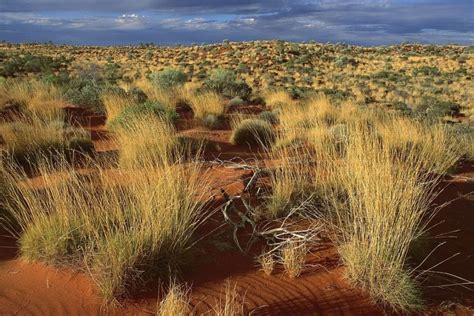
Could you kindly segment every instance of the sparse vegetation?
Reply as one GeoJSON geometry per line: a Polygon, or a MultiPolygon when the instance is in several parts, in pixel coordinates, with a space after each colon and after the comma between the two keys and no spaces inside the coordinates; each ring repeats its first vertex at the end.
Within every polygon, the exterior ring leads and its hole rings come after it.
{"type": "MultiPolygon", "coordinates": [[[[382,47],[360,47],[342,44],[290,43],[282,41],[235,42],[226,41],[221,44],[161,47],[150,44],[122,47],[84,47],[0,44],[0,197],[0,225],[15,237],[21,260],[42,263],[87,274],[107,303],[158,287],[167,289],[156,306],[157,315],[187,315],[207,308],[216,315],[243,315],[260,309],[252,301],[245,307],[239,279],[264,277],[254,274],[259,267],[269,282],[283,271],[295,288],[312,278],[308,254],[321,259],[321,277],[335,266],[325,261],[341,262],[345,278],[382,307],[408,313],[422,309],[426,301],[425,281],[431,271],[419,271],[438,247],[426,241],[433,220],[439,216],[439,205],[468,202],[469,190],[447,202],[442,190],[452,181],[460,191],[469,183],[474,155],[473,109],[469,88],[472,69],[472,49],[461,46],[437,46],[406,44],[382,47]],[[177,284],[181,268],[193,261],[193,268],[213,273],[215,254],[224,255],[230,264],[220,265],[218,276],[234,274],[233,260],[242,270],[234,284],[227,280],[223,294],[199,306],[193,288],[177,284]],[[244,256],[259,264],[253,271],[240,263],[244,256]]],[[[456,226],[466,220],[464,212],[449,212],[456,226]]],[[[460,279],[462,287],[473,283],[449,272],[439,274],[460,279]]],[[[191,282],[195,270],[187,269],[183,279],[191,282]]],[[[337,283],[340,273],[333,273],[330,280],[337,283]]]]}

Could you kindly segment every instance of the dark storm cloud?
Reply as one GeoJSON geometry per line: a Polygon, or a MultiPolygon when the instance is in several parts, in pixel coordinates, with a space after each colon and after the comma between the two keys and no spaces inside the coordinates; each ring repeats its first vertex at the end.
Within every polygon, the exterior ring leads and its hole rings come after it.
{"type": "Polygon", "coordinates": [[[210,42],[220,41],[226,38],[233,40],[249,40],[278,38],[297,41],[313,39],[319,41],[344,42],[367,45],[387,44],[411,41],[434,43],[449,43],[472,44],[474,37],[474,5],[472,0],[363,0],[359,1],[345,0],[292,0],[261,1],[251,0],[210,1],[188,0],[182,1],[160,0],[136,0],[132,1],[100,0],[65,1],[61,0],[0,0],[0,39],[11,41],[48,41],[82,44],[122,44],[142,42],[171,43],[210,42]]]}
{"type": "Polygon", "coordinates": [[[140,10],[166,10],[187,13],[207,12],[230,13],[240,13],[245,14],[266,11],[272,8],[278,8],[289,1],[283,0],[263,0],[259,1],[251,0],[229,0],[225,1],[219,0],[212,0],[208,1],[194,0],[177,1],[167,0],[86,0],[79,1],[51,0],[3,0],[0,4],[0,11],[23,12],[53,11],[74,10],[89,11],[118,12],[140,10]]]}

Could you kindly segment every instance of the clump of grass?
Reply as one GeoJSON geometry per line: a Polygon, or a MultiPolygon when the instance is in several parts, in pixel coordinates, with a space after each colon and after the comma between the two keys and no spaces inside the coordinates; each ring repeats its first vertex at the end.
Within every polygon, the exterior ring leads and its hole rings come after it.
{"type": "Polygon", "coordinates": [[[275,261],[272,253],[270,252],[264,252],[259,256],[257,260],[260,265],[262,271],[267,275],[271,275],[273,271],[275,263],[275,261]]]}
{"type": "Polygon", "coordinates": [[[157,166],[163,165],[179,159],[176,155],[177,142],[174,128],[170,122],[162,118],[153,116],[144,116],[132,119],[122,125],[122,128],[116,129],[116,138],[120,147],[119,158],[119,165],[123,168],[140,168],[145,163],[151,164],[157,166]]]}
{"type": "Polygon", "coordinates": [[[194,113],[194,117],[200,120],[204,120],[206,116],[211,115],[218,117],[223,115],[225,110],[225,104],[223,99],[218,93],[214,92],[204,92],[193,96],[189,100],[192,109],[194,113]]]}
{"type": "Polygon", "coordinates": [[[237,284],[232,285],[228,279],[225,284],[225,291],[224,298],[221,297],[214,310],[216,316],[228,316],[243,315],[244,311],[243,298],[239,294],[237,290],[237,284]]]}
{"type": "Polygon", "coordinates": [[[126,108],[135,104],[135,103],[132,97],[126,95],[113,93],[106,93],[102,95],[102,102],[103,102],[108,123],[115,121],[120,115],[124,110],[126,108]]]}
{"type": "Polygon", "coordinates": [[[147,101],[147,102],[124,107],[122,110],[110,124],[114,128],[122,128],[126,127],[128,123],[138,118],[145,116],[155,116],[169,121],[170,122],[175,122],[178,116],[175,110],[171,110],[167,108],[160,103],[151,101],[147,101]]]}
{"type": "Polygon", "coordinates": [[[295,278],[301,275],[305,267],[305,260],[307,252],[306,244],[302,242],[289,241],[282,247],[281,252],[281,260],[284,268],[289,278],[295,278]]]}
{"type": "Polygon", "coordinates": [[[272,162],[277,165],[270,174],[271,191],[267,198],[264,216],[273,219],[286,216],[290,213],[295,206],[299,205],[310,198],[310,193],[311,171],[307,163],[309,156],[307,151],[297,145],[294,144],[279,148],[276,150],[270,151],[269,156],[272,162]]]}
{"type": "Polygon", "coordinates": [[[239,97],[235,97],[228,102],[227,106],[230,108],[239,107],[245,105],[245,101],[243,100],[239,97]]]}
{"type": "Polygon", "coordinates": [[[204,219],[204,207],[208,198],[206,186],[207,181],[200,171],[200,163],[190,163],[186,165],[166,164],[156,167],[152,161],[144,161],[140,169],[129,172],[119,168],[113,175],[97,166],[94,181],[84,177],[65,163],[59,180],[51,165],[46,163],[39,167],[43,185],[41,189],[33,188],[20,172],[14,175],[20,184],[17,190],[10,190],[12,201],[7,209],[13,218],[19,223],[20,249],[22,257],[29,261],[40,261],[55,265],[65,265],[88,271],[97,285],[102,296],[108,300],[124,296],[130,291],[160,277],[168,279],[184,263],[194,245],[193,233],[204,219]]]}
{"type": "Polygon", "coordinates": [[[406,264],[408,251],[412,242],[421,235],[427,224],[421,221],[432,203],[434,189],[437,183],[436,178],[429,178],[424,170],[420,157],[411,153],[406,155],[404,161],[394,161],[390,156],[389,150],[381,145],[377,135],[363,127],[357,126],[351,128],[351,141],[348,145],[346,159],[338,167],[337,172],[333,173],[344,193],[341,200],[341,192],[336,191],[333,206],[334,214],[338,227],[342,228],[339,251],[345,264],[348,277],[352,282],[368,291],[373,297],[399,309],[420,308],[421,301],[419,289],[412,271],[406,264]]]}
{"type": "MultiPolygon", "coordinates": [[[[8,194],[8,190],[9,182],[3,161],[1,162],[0,163],[0,215],[4,214],[3,213],[4,208],[6,207],[6,203],[8,194]]],[[[0,152],[0,155],[4,154],[0,152]]]]}
{"type": "Polygon", "coordinates": [[[41,116],[29,115],[28,117],[24,117],[19,121],[0,125],[0,134],[7,146],[8,153],[16,162],[21,164],[34,163],[41,157],[47,156],[53,158],[55,153],[66,153],[69,155],[75,151],[86,152],[90,152],[94,149],[89,133],[81,128],[75,127],[69,127],[61,120],[49,120],[41,116]]]}
{"type": "Polygon", "coordinates": [[[34,80],[8,80],[0,86],[0,108],[8,104],[17,106],[26,114],[31,114],[38,117],[53,119],[60,117],[63,108],[66,104],[61,91],[57,86],[42,81],[34,80]]]}
{"type": "Polygon", "coordinates": [[[192,98],[196,89],[195,83],[187,82],[182,85],[176,86],[171,89],[164,89],[151,84],[151,82],[147,80],[140,80],[135,83],[137,87],[144,91],[150,101],[158,102],[163,105],[170,110],[175,110],[176,106],[180,103],[188,103],[188,100],[192,98]]]}
{"type": "Polygon", "coordinates": [[[173,281],[169,287],[168,291],[166,295],[157,306],[157,315],[162,316],[182,316],[189,315],[190,311],[190,301],[189,288],[187,288],[183,285],[179,285],[173,281]]]}
{"type": "Polygon", "coordinates": [[[258,116],[259,119],[269,122],[271,124],[277,124],[279,121],[278,112],[274,111],[262,111],[258,116]]]}
{"type": "Polygon", "coordinates": [[[380,122],[377,127],[379,135],[392,153],[393,158],[403,160],[405,155],[413,154],[418,156],[423,169],[427,172],[432,172],[440,174],[446,173],[458,160],[463,149],[459,146],[463,144],[450,135],[448,128],[440,124],[429,124],[425,122],[420,122],[401,117],[395,117],[385,122],[380,122]]]}
{"type": "Polygon", "coordinates": [[[288,93],[284,90],[270,90],[272,91],[267,91],[264,96],[265,98],[265,103],[270,107],[273,109],[280,108],[285,108],[286,106],[290,106],[295,103],[295,102],[288,93]]]}
{"type": "Polygon", "coordinates": [[[265,121],[258,119],[244,119],[234,127],[231,137],[231,141],[233,144],[244,145],[263,145],[267,146],[274,142],[275,138],[275,133],[271,124],[265,121]]]}

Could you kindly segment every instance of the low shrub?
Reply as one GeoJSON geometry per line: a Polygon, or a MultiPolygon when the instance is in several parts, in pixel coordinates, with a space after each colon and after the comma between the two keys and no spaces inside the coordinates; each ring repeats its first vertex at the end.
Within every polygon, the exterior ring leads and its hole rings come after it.
{"type": "Polygon", "coordinates": [[[183,85],[187,80],[186,74],[179,70],[175,69],[168,68],[163,70],[159,72],[153,73],[150,75],[150,79],[155,86],[160,89],[168,90],[177,88],[183,85]]]}
{"type": "Polygon", "coordinates": [[[72,103],[73,105],[90,108],[98,113],[104,113],[105,111],[102,101],[101,96],[103,92],[103,88],[100,84],[93,80],[79,79],[76,78],[69,83],[65,90],[65,94],[64,95],[65,99],[72,103]]]}
{"type": "Polygon", "coordinates": [[[212,91],[221,95],[227,98],[239,97],[246,100],[250,97],[252,91],[250,87],[243,80],[239,80],[234,72],[230,70],[218,69],[213,71],[209,77],[203,82],[203,88],[206,90],[212,91]]]}
{"type": "Polygon", "coordinates": [[[214,114],[206,114],[202,120],[202,125],[210,129],[216,129],[221,125],[221,121],[220,117],[214,114]]]}

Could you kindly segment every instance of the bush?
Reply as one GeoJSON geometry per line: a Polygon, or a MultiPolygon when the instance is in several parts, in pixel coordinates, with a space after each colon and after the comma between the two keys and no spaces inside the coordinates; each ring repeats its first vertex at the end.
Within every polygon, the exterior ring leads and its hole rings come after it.
{"type": "Polygon", "coordinates": [[[64,96],[66,100],[77,106],[80,106],[90,108],[99,113],[104,113],[105,111],[101,98],[102,91],[103,89],[96,81],[92,80],[80,79],[79,78],[71,81],[67,87],[64,96]]]}
{"type": "Polygon", "coordinates": [[[168,108],[157,102],[147,101],[147,102],[126,107],[123,110],[116,119],[111,122],[111,127],[125,127],[127,124],[129,122],[135,118],[143,116],[147,116],[151,114],[165,119],[173,123],[177,120],[178,116],[176,112],[168,108]]]}
{"type": "Polygon", "coordinates": [[[203,88],[207,90],[213,91],[223,96],[228,98],[239,97],[246,100],[248,99],[251,93],[251,89],[243,80],[238,80],[236,75],[233,71],[229,70],[222,69],[218,69],[213,71],[209,77],[205,80],[203,84],[203,88]]]}
{"type": "Polygon", "coordinates": [[[274,142],[275,138],[275,134],[273,128],[271,124],[265,121],[258,119],[245,119],[237,125],[234,129],[231,137],[231,141],[233,144],[244,145],[246,144],[251,145],[269,145],[274,142]]]}
{"type": "Polygon", "coordinates": [[[152,73],[150,76],[150,79],[154,85],[161,89],[166,89],[164,90],[176,88],[183,85],[186,82],[187,78],[186,74],[179,70],[175,69],[168,68],[156,73],[152,73]]]}

